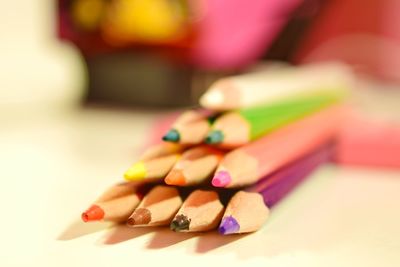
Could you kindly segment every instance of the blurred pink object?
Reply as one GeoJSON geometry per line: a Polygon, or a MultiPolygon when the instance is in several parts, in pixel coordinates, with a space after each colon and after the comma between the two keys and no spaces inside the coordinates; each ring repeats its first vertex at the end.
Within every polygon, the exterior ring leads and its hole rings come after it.
{"type": "Polygon", "coordinates": [[[191,52],[194,63],[202,67],[216,69],[237,68],[253,62],[266,51],[281,29],[289,19],[292,11],[304,1],[302,0],[206,0],[202,1],[193,1],[195,10],[200,13],[196,27],[196,41],[191,52]]]}
{"type": "Polygon", "coordinates": [[[396,81],[400,81],[400,73],[398,70],[400,66],[400,18],[399,14],[400,10],[400,1],[396,0],[334,0],[336,1],[326,1],[325,6],[305,36],[300,49],[297,53],[295,60],[298,63],[303,63],[319,61],[325,61],[340,60],[354,66],[361,72],[373,75],[383,79],[396,81]]]}
{"type": "Polygon", "coordinates": [[[335,156],[337,162],[343,164],[366,165],[388,167],[400,167],[400,125],[390,124],[386,122],[374,121],[370,121],[365,118],[355,117],[351,117],[345,124],[338,138],[337,152],[335,156]]]}

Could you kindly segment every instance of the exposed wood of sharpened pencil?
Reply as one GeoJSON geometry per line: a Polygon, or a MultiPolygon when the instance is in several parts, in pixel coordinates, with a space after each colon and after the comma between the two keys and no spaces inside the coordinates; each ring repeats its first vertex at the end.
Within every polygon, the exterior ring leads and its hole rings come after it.
{"type": "Polygon", "coordinates": [[[165,176],[171,169],[180,156],[180,152],[184,150],[184,146],[177,144],[162,142],[162,143],[149,147],[144,153],[141,157],[141,160],[132,165],[124,174],[125,179],[129,181],[140,181],[146,179],[150,179],[154,181],[164,178],[165,176]]]}
{"type": "Polygon", "coordinates": [[[232,197],[228,204],[220,224],[219,228],[219,232],[224,235],[229,234],[251,232],[256,231],[264,224],[268,217],[269,213],[269,209],[264,203],[263,197],[259,193],[251,192],[239,191],[232,197]]]}
{"type": "Polygon", "coordinates": [[[182,156],[177,162],[172,169],[165,178],[165,182],[170,185],[186,186],[198,184],[203,182],[211,176],[217,167],[224,154],[223,152],[214,148],[206,146],[198,146],[185,151],[182,156]]]}
{"type": "Polygon", "coordinates": [[[217,193],[213,191],[196,190],[189,195],[176,215],[170,225],[171,229],[178,232],[197,232],[208,231],[216,228],[222,216],[224,209],[224,207],[221,202],[217,193]]]}
{"type": "Polygon", "coordinates": [[[134,211],[127,221],[127,226],[154,226],[169,225],[182,204],[182,199],[178,191],[175,187],[163,186],[160,185],[153,188],[143,199],[138,206],[134,211]]]}
{"type": "Polygon", "coordinates": [[[167,142],[161,142],[157,144],[149,147],[143,152],[139,159],[143,161],[161,157],[173,154],[178,154],[182,152],[185,148],[186,147],[179,144],[167,142]]]}
{"type": "Polygon", "coordinates": [[[309,116],[284,127],[266,136],[235,150],[232,151],[226,155],[218,167],[211,184],[217,187],[236,187],[251,184],[268,175],[285,165],[311,152],[318,147],[328,142],[335,137],[343,117],[343,109],[339,106],[333,106],[325,109],[315,114],[309,116]]]}
{"type": "Polygon", "coordinates": [[[155,180],[163,178],[169,171],[180,155],[181,151],[183,151],[184,147],[178,144],[163,142],[156,145],[150,147],[144,152],[139,161],[132,165],[124,174],[125,179],[129,181],[139,181],[148,178],[155,180]]]}
{"type": "Polygon", "coordinates": [[[208,132],[210,128],[210,120],[215,116],[215,112],[213,112],[206,110],[190,110],[183,113],[176,121],[172,126],[169,132],[164,135],[163,140],[166,141],[179,143],[185,145],[190,145],[202,143],[208,132]]]}
{"type": "Polygon", "coordinates": [[[103,220],[106,221],[113,221],[118,222],[127,218],[126,214],[133,210],[139,203],[143,193],[147,191],[150,185],[145,185],[141,183],[131,182],[126,182],[118,184],[112,186],[105,191],[87,210],[83,212],[81,217],[84,222],[97,221],[103,220]]]}
{"type": "Polygon", "coordinates": [[[146,161],[142,161],[135,163],[132,167],[127,170],[124,176],[126,180],[139,181],[145,179],[149,179],[153,181],[159,180],[163,179],[180,157],[180,154],[174,154],[146,161]]]}
{"type": "Polygon", "coordinates": [[[141,200],[142,194],[137,192],[131,194],[120,197],[106,201],[102,202],[97,202],[90,206],[86,211],[82,213],[82,219],[84,222],[97,221],[107,221],[120,222],[125,221],[137,206],[141,200]]]}

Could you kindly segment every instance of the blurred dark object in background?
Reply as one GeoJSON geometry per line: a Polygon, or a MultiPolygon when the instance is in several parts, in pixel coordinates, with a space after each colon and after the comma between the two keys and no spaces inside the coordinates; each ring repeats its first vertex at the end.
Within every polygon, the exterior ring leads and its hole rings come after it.
{"type": "Polygon", "coordinates": [[[137,51],[118,51],[111,53],[105,53],[85,58],[88,69],[88,92],[87,97],[89,101],[114,103],[115,104],[142,106],[152,106],[168,108],[172,107],[193,105],[206,88],[214,81],[228,72],[212,72],[195,70],[192,66],[174,61],[155,53],[145,52],[137,51]]]}
{"type": "Polygon", "coordinates": [[[119,51],[111,53],[105,53],[85,58],[88,69],[89,84],[88,99],[98,102],[109,102],[127,105],[133,104],[134,105],[166,107],[181,106],[190,105],[193,101],[191,95],[191,82],[193,74],[193,69],[188,67],[183,64],[177,64],[156,55],[131,51],[119,51]]]}
{"type": "Polygon", "coordinates": [[[88,101],[112,102],[129,105],[156,106],[183,106],[195,104],[199,95],[218,77],[242,71],[261,59],[278,60],[299,64],[307,62],[340,60],[350,64],[363,73],[385,79],[400,81],[398,70],[400,66],[400,30],[396,11],[400,11],[400,3],[395,0],[254,0],[250,1],[244,0],[59,0],[59,37],[74,43],[82,53],[87,64],[89,76],[88,101]]]}
{"type": "Polygon", "coordinates": [[[250,4],[245,0],[78,0],[59,0],[59,35],[61,39],[68,40],[75,44],[83,54],[88,67],[89,83],[88,100],[118,103],[132,105],[182,106],[196,103],[197,97],[218,77],[244,69],[259,59],[273,42],[290,17],[293,10],[302,3],[302,0],[276,0],[272,1],[254,0],[250,4]]]}
{"type": "Polygon", "coordinates": [[[322,11],[322,9],[327,7],[327,4],[334,0],[305,0],[299,7],[295,9],[284,28],[280,32],[268,50],[264,53],[263,59],[285,61],[293,63],[293,58],[311,26],[313,22],[322,11]]]}

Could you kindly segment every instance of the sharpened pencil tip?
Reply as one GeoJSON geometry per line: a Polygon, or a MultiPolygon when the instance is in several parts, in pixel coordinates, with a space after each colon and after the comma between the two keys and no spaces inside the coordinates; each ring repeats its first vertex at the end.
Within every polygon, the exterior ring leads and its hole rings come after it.
{"type": "Polygon", "coordinates": [[[224,97],[223,93],[219,90],[215,90],[215,89],[205,93],[200,99],[200,102],[202,106],[206,107],[213,106],[217,106],[224,102],[224,97]]]}
{"type": "Polygon", "coordinates": [[[103,209],[96,205],[92,205],[89,209],[82,213],[81,217],[84,222],[97,221],[102,220],[104,217],[104,213],[103,209]]]}
{"type": "Polygon", "coordinates": [[[187,216],[180,214],[181,215],[177,215],[171,223],[170,225],[170,229],[176,232],[179,232],[185,230],[189,230],[189,227],[191,220],[187,218],[187,216]]]}
{"type": "Polygon", "coordinates": [[[231,234],[237,233],[239,231],[240,227],[239,223],[236,220],[236,219],[231,216],[227,216],[229,217],[224,217],[222,220],[218,230],[220,234],[226,235],[231,234]]]}
{"type": "Polygon", "coordinates": [[[210,144],[218,144],[222,142],[224,138],[223,133],[219,130],[214,130],[209,133],[205,139],[205,143],[210,144]]]}
{"type": "Polygon", "coordinates": [[[168,131],[162,138],[163,141],[174,142],[179,142],[180,138],[180,135],[178,131],[174,129],[172,129],[168,131]]]}
{"type": "Polygon", "coordinates": [[[127,225],[130,226],[140,225],[144,225],[148,224],[151,220],[151,214],[149,210],[145,208],[137,208],[131,216],[127,221],[127,225]]]}
{"type": "Polygon", "coordinates": [[[181,186],[186,185],[186,179],[182,171],[180,170],[171,170],[166,177],[165,176],[164,182],[169,185],[176,185],[181,186]]]}
{"type": "Polygon", "coordinates": [[[125,179],[130,181],[141,180],[145,178],[147,173],[144,164],[141,162],[137,162],[125,172],[124,177],[125,179]]]}
{"type": "Polygon", "coordinates": [[[218,171],[214,176],[212,180],[212,185],[216,187],[224,187],[230,183],[231,182],[231,178],[230,174],[226,171],[218,171]]]}

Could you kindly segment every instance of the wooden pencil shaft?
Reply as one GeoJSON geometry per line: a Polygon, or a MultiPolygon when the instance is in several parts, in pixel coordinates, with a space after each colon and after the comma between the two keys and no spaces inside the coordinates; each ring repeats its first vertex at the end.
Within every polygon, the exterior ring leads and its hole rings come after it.
{"type": "Polygon", "coordinates": [[[143,199],[135,210],[131,216],[131,225],[141,225],[148,226],[165,225],[169,224],[172,219],[180,207],[182,203],[182,199],[177,189],[173,187],[159,185],[153,188],[143,199]]]}
{"type": "Polygon", "coordinates": [[[180,155],[178,154],[172,154],[167,156],[160,158],[150,160],[143,163],[145,165],[146,169],[146,177],[151,178],[163,178],[171,169],[180,157],[180,155]]]}
{"type": "Polygon", "coordinates": [[[222,216],[224,208],[220,201],[217,193],[213,191],[195,190],[197,191],[192,192],[184,202],[171,225],[175,231],[187,231],[191,232],[206,231],[216,228],[222,216]]]}
{"type": "Polygon", "coordinates": [[[196,160],[203,157],[210,155],[220,155],[223,153],[219,150],[205,145],[200,145],[189,149],[182,153],[182,156],[179,161],[180,162],[185,160],[190,161],[196,160]]]}
{"type": "Polygon", "coordinates": [[[151,184],[135,183],[131,182],[129,183],[125,183],[119,184],[110,188],[99,198],[85,211],[82,213],[81,217],[84,222],[97,221],[101,220],[119,222],[128,218],[130,214],[133,210],[139,203],[143,195],[149,190],[152,185],[151,184]]]}
{"type": "Polygon", "coordinates": [[[140,195],[133,193],[135,194],[128,195],[118,198],[109,201],[96,203],[104,212],[103,221],[114,221],[118,222],[126,220],[137,206],[140,201],[140,195]]]}
{"type": "Polygon", "coordinates": [[[223,234],[244,233],[257,231],[264,223],[267,219],[269,215],[269,209],[264,203],[262,195],[258,193],[253,192],[239,191],[231,198],[227,206],[222,220],[219,228],[219,232],[223,234]]]}
{"type": "Polygon", "coordinates": [[[197,122],[195,121],[211,118],[217,114],[213,111],[212,111],[205,109],[194,109],[183,112],[180,116],[179,116],[173,124],[172,127],[178,127],[185,124],[190,123],[197,122]]]}
{"type": "Polygon", "coordinates": [[[129,181],[140,181],[145,179],[158,180],[163,178],[167,174],[178,159],[181,155],[177,151],[183,150],[183,146],[172,144],[170,145],[162,143],[152,147],[147,150],[149,152],[145,156],[143,160],[138,161],[133,164],[124,174],[125,179],[129,181]]]}
{"type": "Polygon", "coordinates": [[[144,151],[140,158],[143,161],[165,156],[182,152],[183,151],[185,147],[179,144],[166,142],[159,142],[161,143],[151,146],[144,151]]]}
{"type": "Polygon", "coordinates": [[[185,186],[192,185],[204,182],[204,180],[210,177],[215,170],[223,155],[223,152],[214,148],[209,147],[205,146],[199,146],[186,151],[182,156],[182,157],[175,165],[171,171],[171,173],[175,173],[176,176],[182,175],[185,180],[185,186]]]}
{"type": "Polygon", "coordinates": [[[206,110],[191,110],[183,113],[176,121],[172,126],[170,132],[166,135],[164,140],[175,142],[179,142],[180,144],[184,144],[189,145],[201,143],[206,136],[210,128],[210,126],[216,115],[216,113],[212,111],[206,110]]]}

